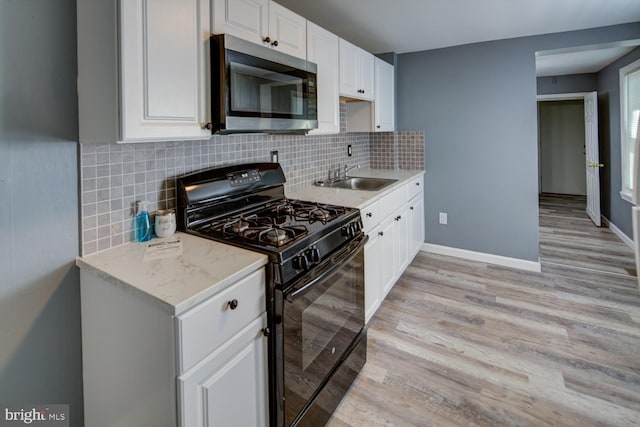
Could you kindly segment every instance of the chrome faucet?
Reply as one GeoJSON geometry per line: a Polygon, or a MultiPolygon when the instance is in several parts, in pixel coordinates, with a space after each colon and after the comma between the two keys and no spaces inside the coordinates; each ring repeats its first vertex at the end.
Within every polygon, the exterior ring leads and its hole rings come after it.
{"type": "Polygon", "coordinates": [[[328,182],[331,183],[336,182],[341,180],[341,171],[339,167],[335,169],[329,169],[328,178],[328,182]]]}
{"type": "Polygon", "coordinates": [[[349,171],[355,169],[360,168],[359,164],[358,166],[357,164],[350,167],[349,168],[348,164],[345,164],[343,168],[343,179],[347,179],[349,177],[348,174],[349,171]]]}

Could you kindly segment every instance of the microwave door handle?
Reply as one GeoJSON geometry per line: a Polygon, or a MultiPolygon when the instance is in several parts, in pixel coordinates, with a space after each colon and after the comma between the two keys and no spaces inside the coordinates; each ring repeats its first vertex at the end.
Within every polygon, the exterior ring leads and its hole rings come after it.
{"type": "Polygon", "coordinates": [[[312,289],[317,283],[322,281],[334,274],[336,270],[342,267],[343,263],[348,263],[355,257],[364,246],[368,240],[368,236],[365,235],[355,248],[347,251],[346,255],[342,255],[338,258],[333,258],[327,263],[330,267],[315,277],[309,282],[296,289],[296,285],[293,286],[294,290],[288,293],[286,296],[287,301],[292,302],[297,298],[312,289]]]}

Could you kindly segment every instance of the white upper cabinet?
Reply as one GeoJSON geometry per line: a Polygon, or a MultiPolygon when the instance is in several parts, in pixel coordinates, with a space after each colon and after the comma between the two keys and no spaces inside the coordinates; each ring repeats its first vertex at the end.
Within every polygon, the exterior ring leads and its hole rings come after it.
{"type": "Polygon", "coordinates": [[[208,122],[205,116],[208,105],[206,97],[209,78],[205,74],[205,43],[209,30],[207,15],[200,12],[202,7],[208,10],[207,2],[199,0],[156,0],[152,2],[141,0],[123,0],[120,4],[121,42],[121,123],[123,140],[161,139],[178,137],[197,138],[210,136],[210,131],[203,129],[202,124],[208,122]]]}
{"type": "Polygon", "coordinates": [[[276,3],[270,1],[269,12],[269,33],[271,40],[271,46],[275,46],[279,50],[290,55],[298,57],[303,59],[307,59],[306,55],[307,47],[307,33],[306,28],[307,22],[305,18],[296,14],[276,3]]]}
{"type": "Polygon", "coordinates": [[[375,119],[375,131],[395,131],[394,114],[394,67],[386,62],[376,57],[375,60],[375,99],[374,103],[375,119]]]}
{"type": "Polygon", "coordinates": [[[339,104],[339,37],[332,33],[308,21],[307,26],[307,59],[317,65],[317,83],[318,129],[309,132],[313,134],[324,133],[338,133],[340,129],[339,104]]]}
{"type": "Polygon", "coordinates": [[[374,100],[374,56],[370,53],[340,38],[340,95],[351,98],[366,100],[374,100]]]}
{"type": "Polygon", "coordinates": [[[121,0],[117,5],[111,0],[78,0],[78,83],[80,142],[87,143],[131,142],[140,141],[198,139],[210,137],[211,133],[201,126],[209,121],[208,78],[205,74],[207,54],[205,45],[210,35],[209,2],[205,0],[156,0],[152,2],[141,0],[121,0]]]}
{"type": "Polygon", "coordinates": [[[225,33],[259,44],[270,47],[299,58],[306,59],[306,19],[269,0],[214,0],[213,20],[214,24],[213,32],[218,34],[225,33]]]}
{"type": "Polygon", "coordinates": [[[255,43],[263,43],[269,33],[269,0],[214,0],[213,20],[214,24],[213,29],[213,33],[227,33],[255,43]]]}

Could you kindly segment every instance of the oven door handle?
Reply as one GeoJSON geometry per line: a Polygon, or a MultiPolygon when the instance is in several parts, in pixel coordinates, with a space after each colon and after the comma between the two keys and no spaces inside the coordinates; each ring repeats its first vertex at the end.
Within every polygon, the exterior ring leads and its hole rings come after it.
{"type": "Polygon", "coordinates": [[[308,277],[304,277],[297,282],[306,282],[302,285],[294,284],[291,289],[286,295],[287,301],[292,302],[297,298],[312,289],[317,283],[322,281],[332,275],[335,271],[343,266],[343,263],[348,263],[355,257],[368,241],[368,236],[363,234],[357,243],[350,243],[347,248],[342,250],[339,254],[333,256],[327,261],[325,266],[308,282],[308,277]]]}

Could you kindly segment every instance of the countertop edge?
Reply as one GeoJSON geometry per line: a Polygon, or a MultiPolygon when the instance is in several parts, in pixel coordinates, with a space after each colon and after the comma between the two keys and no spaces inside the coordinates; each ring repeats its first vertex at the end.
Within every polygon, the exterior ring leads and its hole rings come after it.
{"type": "Polygon", "coordinates": [[[136,242],[132,242],[84,257],[80,256],[76,257],[75,264],[78,268],[112,285],[142,296],[165,312],[175,316],[181,314],[227,288],[243,278],[264,267],[268,262],[268,256],[259,252],[251,251],[186,233],[175,233],[183,241],[184,253],[167,259],[167,266],[163,267],[164,262],[161,258],[150,261],[143,260],[145,250],[136,242]],[[130,273],[141,269],[141,273],[130,273]]]}

